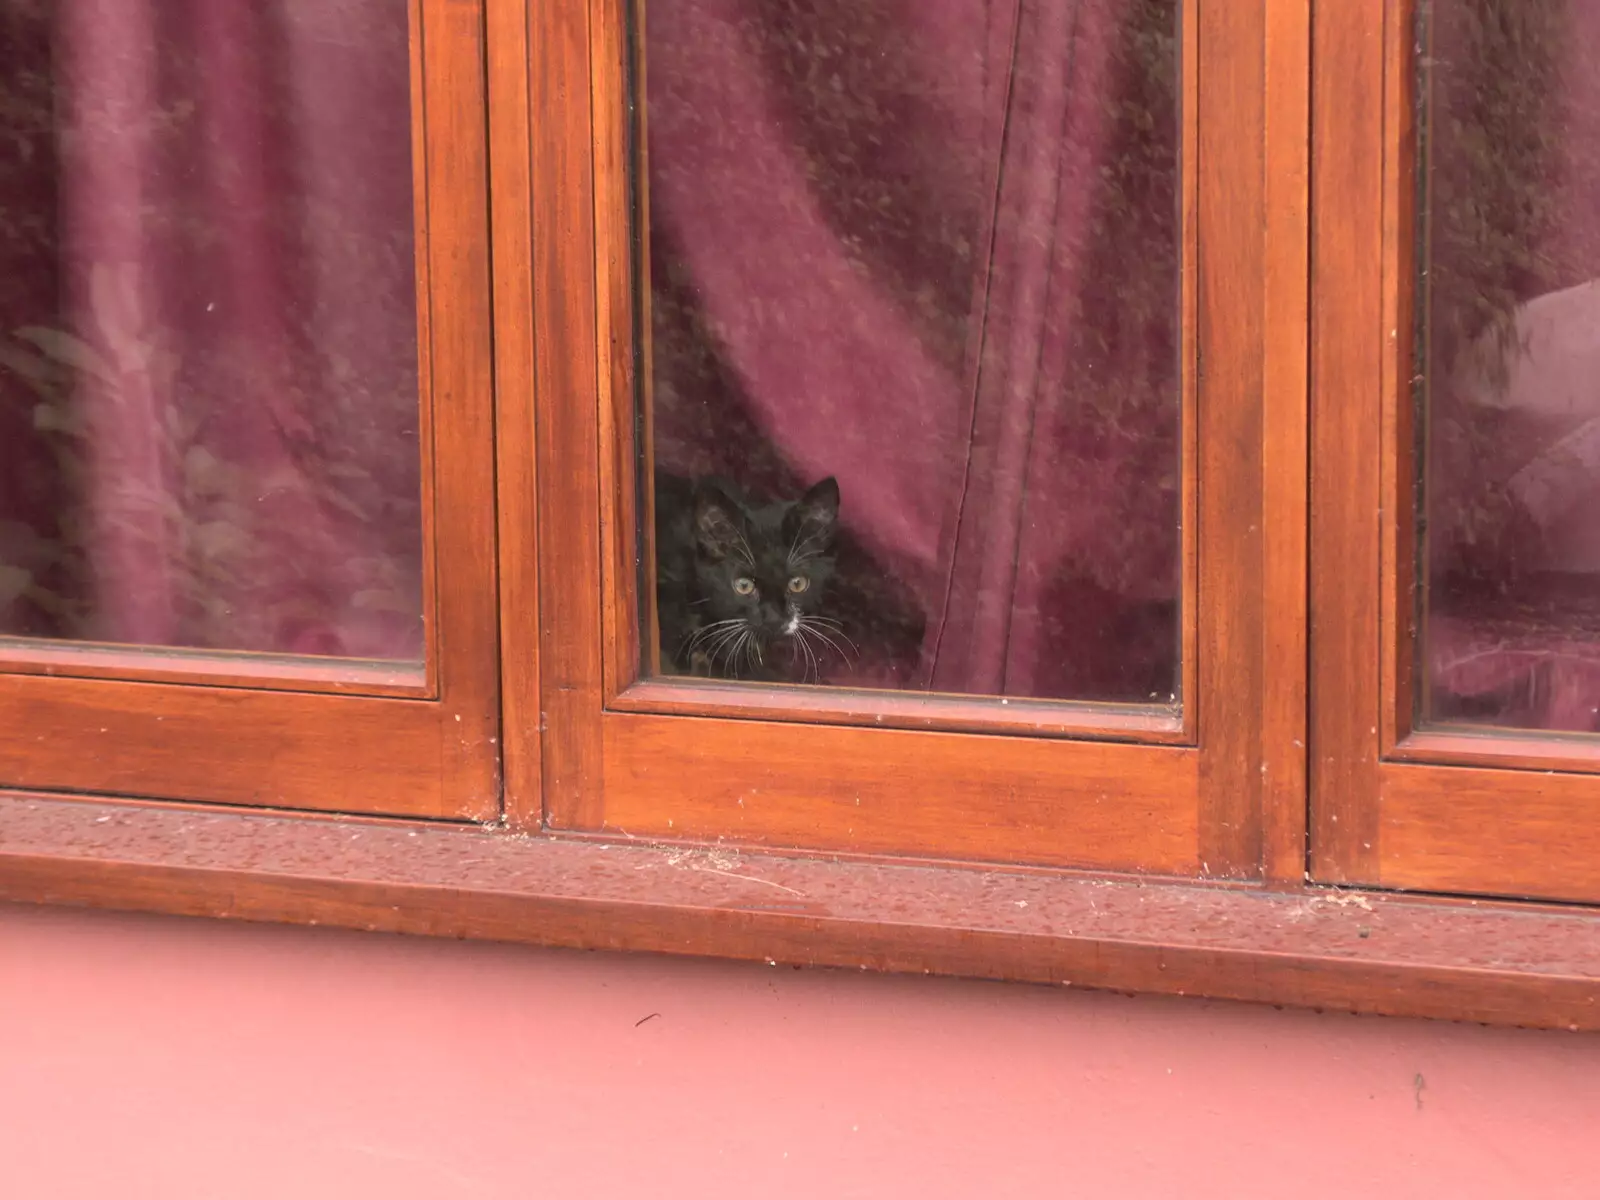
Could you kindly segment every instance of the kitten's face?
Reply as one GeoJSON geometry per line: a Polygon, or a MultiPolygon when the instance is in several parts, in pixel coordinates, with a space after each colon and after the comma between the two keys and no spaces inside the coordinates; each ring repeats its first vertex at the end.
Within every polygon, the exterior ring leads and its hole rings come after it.
{"type": "Polygon", "coordinates": [[[696,494],[694,516],[699,591],[706,601],[703,623],[729,622],[726,629],[747,633],[762,654],[776,641],[794,637],[808,619],[818,616],[834,566],[832,547],[839,507],[839,489],[831,477],[811,487],[800,500],[750,508],[714,484],[704,484],[696,494]]]}

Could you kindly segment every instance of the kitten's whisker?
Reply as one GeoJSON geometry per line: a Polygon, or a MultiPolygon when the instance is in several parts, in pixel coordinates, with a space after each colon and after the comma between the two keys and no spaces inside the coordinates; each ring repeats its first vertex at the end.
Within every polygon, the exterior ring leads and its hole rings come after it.
{"type": "Polygon", "coordinates": [[[702,627],[688,635],[677,651],[679,655],[694,649],[702,642],[727,629],[742,622],[742,618],[734,618],[717,622],[702,627]]]}
{"type": "Polygon", "coordinates": [[[742,529],[735,529],[739,540],[739,546],[743,551],[749,564],[753,568],[757,560],[742,529]]]}
{"type": "Polygon", "coordinates": [[[836,619],[808,614],[806,618],[809,622],[818,625],[828,627],[836,631],[842,631],[843,627],[842,622],[836,619]]]}
{"type": "Polygon", "coordinates": [[[824,629],[815,624],[813,619],[806,619],[801,622],[800,628],[805,629],[813,636],[818,637],[840,655],[843,660],[849,663],[854,661],[854,656],[836,641],[835,637],[839,638],[850,645],[851,649],[859,653],[848,637],[841,632],[824,629]]]}
{"type": "Polygon", "coordinates": [[[743,617],[734,617],[710,623],[702,627],[703,632],[709,632],[728,628],[739,624],[743,622],[743,617]]]}
{"type": "Polygon", "coordinates": [[[805,619],[808,624],[830,633],[851,645],[855,649],[855,644],[844,631],[842,623],[834,619],[811,616],[805,619]]]}
{"type": "Polygon", "coordinates": [[[809,672],[809,653],[803,636],[797,628],[790,641],[791,651],[791,663],[801,659],[802,670],[800,683],[806,682],[809,672]]]}
{"type": "Polygon", "coordinates": [[[748,629],[741,629],[735,633],[731,641],[731,648],[728,653],[726,668],[736,681],[739,677],[739,656],[744,640],[748,635],[748,629]]]}
{"type": "Polygon", "coordinates": [[[807,630],[806,635],[811,651],[817,676],[820,683],[821,671],[821,654],[824,648],[823,644],[814,640],[817,636],[816,630],[807,630]]]}
{"type": "Polygon", "coordinates": [[[824,639],[825,644],[836,653],[842,662],[847,665],[854,665],[857,657],[835,643],[824,639]]]}
{"type": "Polygon", "coordinates": [[[722,630],[719,634],[707,648],[708,657],[714,665],[717,659],[731,644],[735,643],[744,631],[742,627],[743,623],[739,622],[736,627],[722,630]]]}
{"type": "Polygon", "coordinates": [[[691,647],[701,640],[721,629],[740,622],[744,618],[731,618],[701,626],[689,633],[684,640],[691,647]]]}
{"type": "Polygon", "coordinates": [[[819,685],[821,681],[821,673],[820,662],[815,652],[809,644],[806,631],[801,627],[797,627],[797,633],[801,634],[800,643],[804,649],[808,658],[812,677],[819,685]]]}
{"type": "Polygon", "coordinates": [[[852,660],[859,656],[859,648],[845,636],[840,633],[817,629],[812,631],[829,645],[833,647],[847,660],[852,660]]]}
{"type": "Polygon", "coordinates": [[[802,632],[797,627],[790,638],[791,658],[791,664],[805,655],[807,659],[806,663],[802,663],[802,682],[804,682],[808,669],[808,649],[802,632]]]}
{"type": "Polygon", "coordinates": [[[755,670],[758,664],[759,646],[753,632],[747,628],[742,637],[735,652],[736,656],[742,656],[750,663],[751,669],[755,670]]]}
{"type": "Polygon", "coordinates": [[[808,535],[796,545],[791,548],[788,556],[791,562],[798,564],[807,561],[821,551],[823,547],[821,535],[813,533],[808,535]]]}
{"type": "Polygon", "coordinates": [[[724,631],[715,642],[713,653],[732,654],[746,632],[742,624],[733,628],[724,631]]]}

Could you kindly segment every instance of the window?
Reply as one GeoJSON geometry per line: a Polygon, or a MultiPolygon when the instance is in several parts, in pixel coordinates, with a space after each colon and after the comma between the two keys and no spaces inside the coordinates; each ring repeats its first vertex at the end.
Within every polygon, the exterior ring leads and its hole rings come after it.
{"type": "Polygon", "coordinates": [[[571,733],[545,743],[548,821],[558,829],[1226,877],[1255,874],[1261,854],[1260,774],[1239,753],[1259,718],[1266,608],[1257,539],[1264,517],[1261,427],[1262,146],[1232,134],[1241,121],[1260,123],[1260,48],[1246,18],[1142,0],[1097,7],[1059,0],[1010,6],[1003,20],[983,3],[910,10],[653,2],[625,41],[622,9],[596,14],[620,82],[594,111],[596,141],[619,157],[593,184],[600,330],[567,320],[545,350],[576,362],[606,346],[600,403],[546,427],[542,542],[547,559],[587,567],[548,581],[545,703],[571,733]],[[793,572],[763,559],[808,544],[826,547],[827,589],[810,636],[765,644],[736,619],[766,593],[781,625],[793,572]],[[750,513],[828,479],[837,496],[821,524],[763,530],[750,513]],[[1201,93],[1199,79],[1236,76],[1259,85],[1243,109],[1201,93]],[[699,520],[720,519],[739,544],[713,567],[699,520]],[[1231,290],[1239,320],[1202,320],[1201,296],[1231,290]],[[709,510],[688,481],[730,476],[709,510]],[[590,588],[599,574],[604,604],[552,594],[590,588]],[[579,506],[567,494],[574,473],[593,478],[579,506]],[[1230,367],[1198,377],[1200,358],[1230,367]]]}
{"type": "Polygon", "coordinates": [[[1363,5],[1175,0],[961,0],[919,5],[808,0],[276,0],[0,0],[0,124],[17,152],[0,171],[0,895],[600,946],[916,969],[1546,1024],[1595,1025],[1600,916],[1519,908],[1522,899],[1599,902],[1588,548],[1588,174],[1600,133],[1581,6],[1442,0],[1363,5]]]}
{"type": "Polygon", "coordinates": [[[1589,199],[1600,136],[1600,111],[1579,57],[1600,32],[1584,5],[1509,5],[1483,0],[1432,0],[1391,9],[1384,22],[1350,13],[1331,20],[1326,86],[1341,76],[1363,82],[1314,134],[1330,160],[1313,205],[1325,214],[1315,244],[1322,261],[1312,295],[1322,323],[1313,375],[1314,742],[1312,860],[1317,878],[1426,891],[1600,901],[1596,840],[1597,631],[1590,614],[1597,587],[1586,516],[1595,479],[1588,364],[1597,347],[1588,306],[1596,259],[1589,199]]]}
{"type": "Polygon", "coordinates": [[[7,430],[0,621],[9,786],[248,805],[489,819],[497,809],[490,347],[481,33],[473,7],[366,0],[344,5],[139,2],[131,5],[6,0],[5,123],[21,154],[7,157],[0,376],[7,430]]]}

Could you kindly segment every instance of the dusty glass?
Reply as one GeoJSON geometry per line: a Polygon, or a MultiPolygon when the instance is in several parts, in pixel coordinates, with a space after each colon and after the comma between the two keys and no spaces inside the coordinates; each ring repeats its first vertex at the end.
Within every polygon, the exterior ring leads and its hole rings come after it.
{"type": "Polygon", "coordinates": [[[1022,697],[1174,704],[1178,703],[1181,455],[1178,0],[962,0],[917,4],[881,0],[650,0],[638,8],[643,26],[643,315],[649,333],[644,382],[660,670],[667,674],[1022,697]]]}
{"type": "Polygon", "coordinates": [[[0,0],[0,529],[0,634],[21,637],[406,660],[423,657],[422,536],[408,5],[405,0],[0,0]]]}
{"type": "Polygon", "coordinates": [[[1425,722],[1465,722],[1498,727],[1585,732],[1600,729],[1600,387],[1600,71],[1600,5],[1522,0],[1434,0],[1421,11],[1422,273],[1419,288],[1421,454],[1419,717],[1425,722]]]}

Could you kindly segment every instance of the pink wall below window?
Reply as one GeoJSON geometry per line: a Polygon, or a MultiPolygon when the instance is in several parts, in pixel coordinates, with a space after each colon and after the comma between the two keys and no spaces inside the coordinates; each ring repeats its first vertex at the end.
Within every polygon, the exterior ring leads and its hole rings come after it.
{"type": "Polygon", "coordinates": [[[0,1194],[10,1200],[76,1197],[340,1200],[559,1197],[1211,1197],[1594,1197],[1600,1190],[1600,1038],[1066,992],[1040,988],[564,952],[172,919],[0,906],[0,1194]]]}

